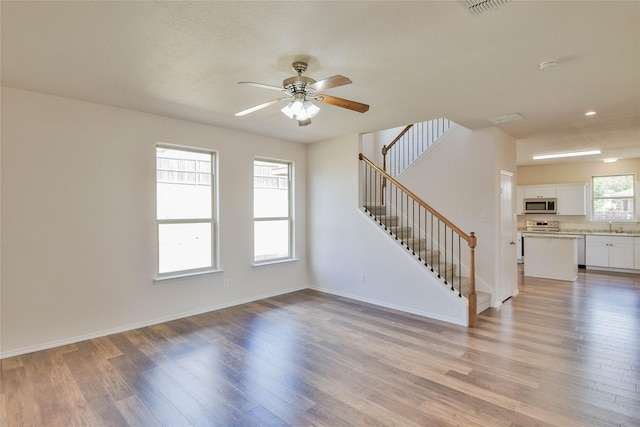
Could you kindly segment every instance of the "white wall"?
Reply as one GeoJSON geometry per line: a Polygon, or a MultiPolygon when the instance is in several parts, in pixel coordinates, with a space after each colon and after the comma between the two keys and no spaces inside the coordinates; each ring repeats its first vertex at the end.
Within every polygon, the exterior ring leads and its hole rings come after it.
{"type": "Polygon", "coordinates": [[[444,286],[433,279],[419,262],[408,255],[406,250],[393,241],[366,215],[358,207],[359,142],[357,135],[349,135],[337,139],[313,144],[308,147],[309,185],[309,234],[308,241],[311,279],[314,287],[320,290],[463,325],[467,324],[467,308],[444,286]]]}
{"type": "Polygon", "coordinates": [[[306,224],[306,146],[159,116],[2,87],[1,227],[2,231],[1,310],[0,356],[4,357],[166,320],[307,287],[306,224]],[[217,150],[220,165],[219,174],[220,273],[166,282],[153,282],[156,265],[155,204],[155,146],[158,142],[217,150]],[[300,261],[253,268],[252,189],[253,160],[255,156],[295,161],[296,254],[300,261]],[[223,287],[223,279],[229,279],[230,288],[223,287]]]}

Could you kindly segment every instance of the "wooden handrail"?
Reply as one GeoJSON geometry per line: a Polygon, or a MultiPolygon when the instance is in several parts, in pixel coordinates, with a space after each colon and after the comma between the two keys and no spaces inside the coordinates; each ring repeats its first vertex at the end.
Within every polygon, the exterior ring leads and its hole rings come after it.
{"type": "Polygon", "coordinates": [[[383,146],[382,151],[383,156],[386,156],[387,152],[405,135],[407,131],[413,127],[413,123],[405,127],[403,131],[388,145],[383,146]]]}
{"type": "Polygon", "coordinates": [[[475,248],[477,244],[476,236],[474,232],[467,234],[437,211],[396,180],[361,153],[359,153],[359,159],[367,164],[381,175],[385,184],[387,179],[392,182],[395,186],[406,194],[422,207],[466,241],[470,249],[470,261],[469,265],[470,273],[468,301],[468,326],[473,328],[476,324],[477,312],[477,297],[475,289],[475,248]]]}
{"type": "Polygon", "coordinates": [[[470,236],[467,234],[428,204],[422,200],[412,192],[384,171],[361,153],[359,155],[359,159],[365,162],[382,175],[384,179],[391,181],[396,186],[403,191],[413,199],[420,205],[430,212],[441,221],[464,239],[465,239],[470,247],[475,247],[476,241],[473,231],[470,236]]]}

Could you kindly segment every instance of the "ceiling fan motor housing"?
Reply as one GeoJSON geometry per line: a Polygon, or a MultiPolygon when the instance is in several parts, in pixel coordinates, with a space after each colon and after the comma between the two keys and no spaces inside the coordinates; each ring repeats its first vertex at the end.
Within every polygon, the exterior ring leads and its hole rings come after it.
{"type": "Polygon", "coordinates": [[[314,84],[316,81],[311,78],[300,75],[307,70],[307,62],[297,61],[292,64],[292,67],[297,74],[297,76],[288,78],[283,81],[283,88],[288,92],[292,94],[299,93],[306,93],[306,86],[314,84]]]}

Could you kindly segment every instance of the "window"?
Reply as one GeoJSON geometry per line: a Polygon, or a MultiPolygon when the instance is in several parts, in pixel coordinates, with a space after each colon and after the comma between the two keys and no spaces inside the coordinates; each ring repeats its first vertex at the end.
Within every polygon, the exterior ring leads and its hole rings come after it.
{"type": "Polygon", "coordinates": [[[593,202],[592,219],[595,221],[631,221],[635,219],[635,175],[631,174],[625,175],[599,176],[592,177],[592,195],[593,202]]]}
{"type": "Polygon", "coordinates": [[[254,160],[254,261],[257,263],[288,259],[292,258],[292,232],[291,185],[292,163],[262,160],[254,160]]]}
{"type": "Polygon", "coordinates": [[[214,210],[214,153],[158,145],[156,149],[157,171],[157,225],[158,247],[158,277],[209,270],[215,267],[214,235],[215,231],[214,210]]]}

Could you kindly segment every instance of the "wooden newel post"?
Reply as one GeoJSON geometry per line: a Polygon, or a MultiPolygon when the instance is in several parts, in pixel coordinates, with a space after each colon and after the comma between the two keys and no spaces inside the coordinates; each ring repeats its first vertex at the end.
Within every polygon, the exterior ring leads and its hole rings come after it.
{"type": "Polygon", "coordinates": [[[470,285],[468,299],[469,306],[468,321],[468,327],[475,327],[476,323],[477,311],[477,297],[475,289],[475,257],[476,237],[474,232],[470,232],[470,238],[468,242],[470,249],[470,285]]]}

